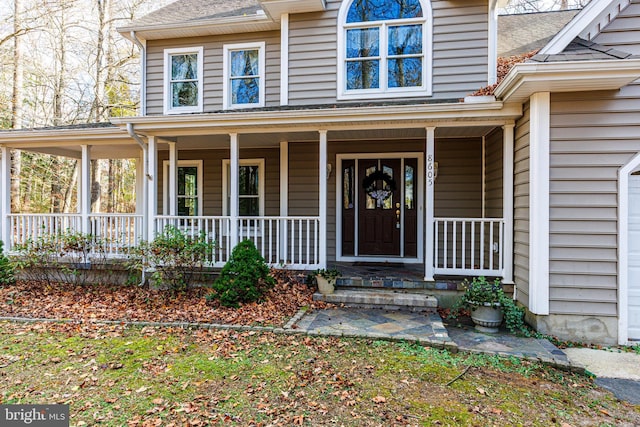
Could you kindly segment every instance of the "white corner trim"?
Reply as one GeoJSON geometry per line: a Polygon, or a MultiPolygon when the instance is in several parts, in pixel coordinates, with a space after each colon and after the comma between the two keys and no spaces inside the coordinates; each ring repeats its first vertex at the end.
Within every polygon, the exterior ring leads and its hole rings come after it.
{"type": "Polygon", "coordinates": [[[550,92],[541,92],[532,94],[530,104],[530,166],[529,225],[529,310],[534,314],[549,315],[549,204],[550,130],[550,92]]]}
{"type": "Polygon", "coordinates": [[[224,109],[233,109],[242,108],[261,107],[265,107],[266,81],[266,66],[265,55],[266,43],[264,42],[258,42],[231,44],[225,44],[223,48],[223,102],[224,109]],[[230,80],[230,65],[229,56],[231,51],[238,50],[251,50],[257,48],[259,55],[259,102],[254,104],[232,104],[231,89],[229,82],[230,80]]]}
{"type": "Polygon", "coordinates": [[[629,263],[628,258],[628,247],[629,243],[628,236],[629,210],[629,175],[640,167],[640,154],[637,154],[624,166],[619,170],[618,177],[618,215],[619,219],[618,232],[618,290],[618,344],[623,345],[628,344],[628,294],[629,282],[628,267],[629,263]]]}
{"type": "Polygon", "coordinates": [[[202,45],[197,47],[192,47],[164,49],[163,97],[163,109],[165,115],[173,114],[192,113],[199,113],[203,111],[204,74],[203,70],[204,54],[202,45]],[[197,70],[198,76],[197,80],[198,88],[198,105],[185,107],[172,107],[171,102],[171,92],[170,88],[171,70],[171,56],[177,54],[190,54],[196,52],[198,59],[197,70]]]}
{"type": "Polygon", "coordinates": [[[490,3],[488,13],[488,82],[487,80],[488,85],[494,85],[497,81],[497,55],[498,46],[497,48],[498,40],[498,12],[496,6],[496,1],[492,0],[490,3]]]}
{"type": "Polygon", "coordinates": [[[556,54],[560,53],[578,36],[587,36],[589,40],[594,38],[597,33],[606,25],[617,16],[622,9],[632,2],[630,0],[593,0],[586,6],[558,33],[554,36],[550,42],[539,51],[539,54],[556,54]],[[595,31],[590,28],[596,27],[595,31]]]}
{"type": "Polygon", "coordinates": [[[281,15],[281,24],[280,28],[281,34],[281,38],[280,47],[281,51],[280,70],[280,105],[284,106],[288,105],[288,101],[289,95],[288,96],[289,76],[289,14],[287,13],[281,15]]]}

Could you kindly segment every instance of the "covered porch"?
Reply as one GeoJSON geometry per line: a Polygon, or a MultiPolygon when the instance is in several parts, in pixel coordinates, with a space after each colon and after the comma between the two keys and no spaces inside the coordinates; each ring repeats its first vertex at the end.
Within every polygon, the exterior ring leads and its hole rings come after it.
{"type": "Polygon", "coordinates": [[[68,133],[54,137],[54,129],[28,141],[11,135],[1,135],[2,163],[2,237],[8,250],[38,236],[67,230],[80,231],[103,240],[111,256],[123,256],[129,247],[150,239],[171,225],[190,235],[202,234],[217,245],[209,260],[210,267],[223,267],[236,243],[245,239],[252,240],[270,266],[309,271],[342,262],[360,262],[410,266],[429,282],[437,276],[484,275],[502,277],[506,283],[512,282],[513,178],[513,120],[520,112],[492,104],[490,109],[485,105],[464,108],[457,113],[439,111],[433,106],[418,106],[419,114],[404,106],[366,109],[343,109],[322,120],[305,112],[288,113],[285,119],[275,112],[240,113],[169,118],[148,117],[113,120],[119,127],[109,127],[100,140],[88,130],[82,137],[68,133]],[[79,159],[80,178],[78,212],[54,214],[11,213],[9,149],[33,150],[37,140],[37,151],[73,156],[79,159]],[[115,154],[138,158],[135,214],[90,212],[90,160],[115,154]],[[395,232],[393,247],[367,247],[366,238],[372,229],[380,242],[395,232]]]}

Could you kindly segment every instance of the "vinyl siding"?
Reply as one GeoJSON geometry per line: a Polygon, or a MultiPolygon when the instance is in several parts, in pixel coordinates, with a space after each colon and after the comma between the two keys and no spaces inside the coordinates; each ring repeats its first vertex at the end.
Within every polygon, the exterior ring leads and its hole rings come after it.
{"type": "Polygon", "coordinates": [[[637,96],[637,87],[631,86],[619,92],[597,92],[553,94],[551,106],[550,208],[550,312],[560,314],[589,314],[607,316],[617,316],[617,255],[618,211],[617,175],[619,168],[628,162],[640,149],[640,143],[637,138],[640,131],[640,100],[637,96]]]}
{"type": "Polygon", "coordinates": [[[147,115],[163,115],[164,77],[164,49],[186,47],[197,47],[202,46],[204,51],[204,112],[211,112],[223,110],[223,48],[225,44],[256,42],[265,42],[266,81],[265,94],[265,106],[276,106],[280,104],[280,34],[278,30],[273,32],[237,34],[213,37],[204,37],[149,41],[147,47],[147,115]]]}
{"type": "MultiPolygon", "coordinates": [[[[229,150],[179,150],[178,156],[179,160],[203,160],[203,194],[202,199],[204,216],[217,216],[226,215],[223,213],[222,164],[224,159],[229,159],[229,150]]],[[[240,149],[240,159],[264,159],[265,165],[265,216],[279,216],[280,194],[279,185],[279,149],[240,149]]],[[[168,151],[159,151],[158,176],[158,213],[162,215],[163,203],[163,176],[164,172],[163,161],[168,159],[168,151]]]]}
{"type": "MultiPolygon", "coordinates": [[[[550,214],[550,313],[617,316],[617,289],[618,181],[618,170],[640,151],[640,84],[636,83],[615,91],[554,94],[551,99],[550,214]]],[[[593,40],[598,43],[631,53],[640,54],[640,1],[633,2],[593,40]]]]}
{"type": "MultiPolygon", "coordinates": [[[[472,0],[464,2],[433,0],[432,4],[433,14],[433,94],[432,99],[455,99],[464,97],[487,84],[488,56],[488,3],[484,0],[472,0]]],[[[340,0],[327,0],[327,11],[320,13],[298,14],[290,16],[289,61],[289,104],[294,105],[317,104],[329,104],[337,102],[337,22],[340,0]]]]}
{"type": "Polygon", "coordinates": [[[530,112],[528,102],[523,108],[523,117],[517,121],[515,129],[514,154],[514,279],[517,290],[516,294],[519,302],[528,307],[529,303],[529,197],[530,171],[529,162],[530,156],[529,152],[530,134],[530,112]]]}
{"type": "Polygon", "coordinates": [[[484,177],[485,183],[485,217],[492,218],[503,218],[503,130],[497,129],[485,137],[485,168],[486,172],[484,177]]]}

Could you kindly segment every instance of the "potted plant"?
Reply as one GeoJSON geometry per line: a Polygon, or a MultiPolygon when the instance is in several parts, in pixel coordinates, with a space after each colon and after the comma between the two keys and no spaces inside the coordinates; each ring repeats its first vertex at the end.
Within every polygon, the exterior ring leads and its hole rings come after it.
{"type": "Polygon", "coordinates": [[[341,272],[336,269],[320,269],[313,272],[317,283],[319,292],[325,295],[333,293],[335,289],[335,285],[337,278],[341,276],[341,272]]]}
{"type": "Polygon", "coordinates": [[[516,305],[512,298],[508,297],[504,292],[500,278],[490,281],[481,276],[473,278],[470,284],[466,278],[464,282],[465,291],[452,309],[450,317],[456,318],[462,310],[469,310],[477,331],[492,333],[497,332],[504,319],[507,327],[511,332],[528,335],[529,331],[524,324],[524,310],[516,305]]]}

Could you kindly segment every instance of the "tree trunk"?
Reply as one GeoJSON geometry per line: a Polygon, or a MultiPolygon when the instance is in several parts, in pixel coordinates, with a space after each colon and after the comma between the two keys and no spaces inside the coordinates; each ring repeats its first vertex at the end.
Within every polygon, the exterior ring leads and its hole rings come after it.
{"type": "MultiPolygon", "coordinates": [[[[23,103],[24,71],[22,55],[22,38],[20,35],[22,28],[22,5],[21,0],[14,0],[14,35],[13,70],[12,101],[11,120],[11,126],[14,130],[22,128],[23,118],[23,103]]],[[[11,150],[11,182],[10,186],[11,198],[11,212],[20,212],[20,196],[19,192],[20,188],[21,154],[20,150],[11,150]]]]}
{"type": "Polygon", "coordinates": [[[65,190],[64,203],[63,211],[69,212],[71,207],[73,191],[77,184],[78,174],[77,159],[72,162],[73,168],[72,166],[71,177],[65,190]]]}
{"type": "Polygon", "coordinates": [[[101,177],[101,171],[100,164],[99,160],[92,160],[91,163],[91,212],[100,212],[101,206],[101,183],[100,185],[101,177]]]}

